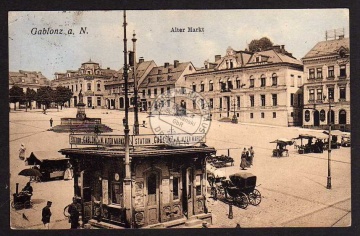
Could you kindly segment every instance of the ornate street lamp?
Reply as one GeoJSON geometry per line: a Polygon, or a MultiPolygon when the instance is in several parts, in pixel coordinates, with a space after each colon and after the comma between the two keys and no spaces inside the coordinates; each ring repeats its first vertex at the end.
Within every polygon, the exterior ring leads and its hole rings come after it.
{"type": "Polygon", "coordinates": [[[238,120],[235,111],[236,113],[236,99],[234,96],[233,101],[234,113],[232,119],[232,123],[233,123],[237,124],[238,122],[238,120]]]}
{"type": "MultiPolygon", "coordinates": [[[[328,99],[329,105],[328,123],[328,170],[327,185],[327,189],[331,189],[331,121],[331,100],[330,95],[328,99]]],[[[327,96],[323,95],[324,100],[327,98],[325,97],[327,96]]]]}

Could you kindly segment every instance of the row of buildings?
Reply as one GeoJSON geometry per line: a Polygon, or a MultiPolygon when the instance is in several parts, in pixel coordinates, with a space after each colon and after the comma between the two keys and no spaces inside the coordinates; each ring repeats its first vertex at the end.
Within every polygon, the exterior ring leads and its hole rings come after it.
{"type": "MultiPolygon", "coordinates": [[[[167,92],[174,88],[189,88],[198,93],[205,99],[210,109],[212,119],[232,118],[236,116],[239,122],[267,124],[285,126],[300,126],[314,128],[324,128],[328,124],[329,116],[337,129],[350,130],[350,54],[349,39],[341,36],[334,39],[317,43],[300,61],[293,57],[291,53],[286,51],[284,45],[276,45],[269,49],[258,52],[237,51],[228,46],[225,55],[216,55],[213,61],[206,60],[203,68],[197,68],[190,62],[181,62],[174,60],[173,64],[169,63],[158,65],[152,60],[146,61],[141,57],[129,73],[129,100],[130,108],[134,107],[134,80],[136,76],[138,91],[138,103],[140,111],[148,111],[150,106],[155,105],[157,96],[167,92]],[[329,113],[329,102],[332,106],[329,113]]],[[[97,62],[90,61],[81,64],[79,70],[69,70],[64,73],[55,73],[55,79],[51,80],[51,87],[64,86],[72,90],[74,95],[68,105],[72,107],[77,105],[80,90],[84,95],[84,101],[90,108],[125,109],[125,90],[123,74],[123,70],[103,69],[97,62]]],[[[38,72],[10,72],[10,86],[17,84],[24,88],[28,86],[27,79],[30,73],[40,76],[38,72]]],[[[37,86],[48,86],[50,82],[45,82],[43,77],[37,80],[32,75],[29,79],[31,85],[39,81],[37,86]]],[[[187,103],[185,108],[194,112],[199,112],[200,107],[187,103]]]]}

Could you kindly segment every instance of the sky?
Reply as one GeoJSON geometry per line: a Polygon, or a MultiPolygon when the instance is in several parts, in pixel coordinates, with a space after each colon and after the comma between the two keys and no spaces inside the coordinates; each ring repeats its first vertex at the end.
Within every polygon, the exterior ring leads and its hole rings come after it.
{"type": "MultiPolygon", "coordinates": [[[[277,10],[162,10],[126,11],[127,27],[127,49],[132,51],[133,45],[131,40],[134,29],[137,40],[136,46],[137,52],[137,58],[142,57],[146,60],[154,60],[157,65],[162,65],[166,62],[173,64],[174,59],[183,62],[191,61],[195,67],[202,67],[205,60],[214,61],[214,55],[225,55],[226,50],[229,46],[236,50],[244,50],[252,40],[267,37],[276,45],[285,45],[285,49],[298,59],[302,58],[317,42],[325,40],[325,30],[345,29],[345,37],[349,37],[349,9],[310,9],[290,10],[282,9],[277,10]],[[203,32],[188,32],[188,27],[203,28],[203,32]],[[170,32],[174,27],[185,28],[185,32],[170,32]]],[[[100,63],[101,67],[118,70],[124,66],[124,46],[123,11],[9,11],[9,71],[39,71],[49,79],[54,79],[55,72],[66,72],[66,70],[77,70],[81,64],[90,60],[100,63]],[[39,34],[45,29],[62,30],[62,34],[39,34]],[[85,33],[80,34],[81,28],[85,29],[85,33]]]]}

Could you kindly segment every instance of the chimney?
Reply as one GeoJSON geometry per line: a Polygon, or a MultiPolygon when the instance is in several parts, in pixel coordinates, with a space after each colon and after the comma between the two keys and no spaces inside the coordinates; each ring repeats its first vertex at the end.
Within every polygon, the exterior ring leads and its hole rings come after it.
{"type": "Polygon", "coordinates": [[[221,59],[221,55],[215,55],[215,62],[221,59]]]}
{"type": "Polygon", "coordinates": [[[174,60],[174,68],[177,68],[179,64],[179,61],[178,60],[174,60]]]}
{"type": "Polygon", "coordinates": [[[280,52],[280,45],[274,45],[273,48],[274,51],[279,52],[280,52]]]}
{"type": "Polygon", "coordinates": [[[110,67],[107,67],[107,70],[110,70],[110,67]]]}
{"type": "Polygon", "coordinates": [[[167,62],[164,63],[164,68],[167,68],[169,65],[169,63],[167,62]]]}
{"type": "Polygon", "coordinates": [[[139,63],[140,63],[144,62],[144,58],[142,57],[139,58],[139,63]]]}

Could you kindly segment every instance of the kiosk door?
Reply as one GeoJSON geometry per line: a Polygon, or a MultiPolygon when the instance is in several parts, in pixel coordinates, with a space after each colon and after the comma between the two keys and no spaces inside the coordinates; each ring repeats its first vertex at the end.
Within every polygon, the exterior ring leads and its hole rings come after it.
{"type": "Polygon", "coordinates": [[[83,221],[86,222],[91,219],[91,183],[92,173],[88,171],[82,171],[80,176],[82,185],[81,186],[81,195],[83,207],[83,217],[84,217],[83,221]]]}
{"type": "Polygon", "coordinates": [[[159,174],[156,172],[150,172],[147,176],[147,181],[146,179],[147,187],[147,205],[146,203],[147,209],[147,219],[148,225],[159,223],[159,197],[160,199],[159,192],[159,174]]]}
{"type": "Polygon", "coordinates": [[[194,182],[193,173],[193,169],[191,168],[187,168],[186,171],[185,179],[186,191],[183,192],[186,192],[186,196],[185,196],[187,200],[186,205],[187,203],[187,216],[188,218],[192,216],[194,211],[193,207],[194,201],[193,180],[194,182]]]}

